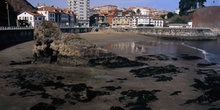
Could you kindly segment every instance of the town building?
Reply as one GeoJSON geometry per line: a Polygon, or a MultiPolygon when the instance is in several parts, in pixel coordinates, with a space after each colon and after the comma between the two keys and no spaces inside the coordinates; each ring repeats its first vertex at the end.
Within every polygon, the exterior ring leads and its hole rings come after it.
{"type": "Polygon", "coordinates": [[[78,17],[78,24],[81,28],[81,26],[84,27],[85,27],[89,26],[89,12],[90,4],[90,0],[67,0],[67,7],[69,10],[73,10],[76,15],[77,13],[78,17]]]}
{"type": "Polygon", "coordinates": [[[163,27],[164,23],[164,22],[163,18],[156,16],[154,16],[153,19],[153,23],[154,27],[163,27]]]}
{"type": "Polygon", "coordinates": [[[114,9],[118,9],[118,5],[102,5],[104,6],[100,6],[100,12],[103,12],[108,13],[108,11],[114,9]]]}
{"type": "Polygon", "coordinates": [[[141,15],[150,15],[150,11],[149,7],[137,7],[133,6],[129,8],[132,9],[136,14],[141,15]],[[139,9],[140,12],[138,12],[139,9]]]}
{"type": "Polygon", "coordinates": [[[112,23],[112,27],[123,27],[128,28],[133,27],[133,15],[136,13],[132,10],[130,9],[127,9],[123,10],[119,10],[115,11],[112,23]]]}
{"type": "Polygon", "coordinates": [[[154,26],[153,17],[154,16],[146,15],[134,15],[133,18],[133,25],[134,27],[139,26],[154,26]]]}
{"type": "Polygon", "coordinates": [[[45,16],[39,13],[35,12],[26,11],[22,13],[17,16],[17,20],[23,20],[27,21],[28,25],[28,26],[33,27],[34,27],[35,23],[42,20],[45,20],[45,16]]]}
{"type": "Polygon", "coordinates": [[[62,27],[71,27],[76,26],[76,16],[72,10],[57,8],[59,7],[48,7],[44,6],[46,7],[41,7],[38,9],[38,13],[39,13],[45,16],[45,20],[51,20],[56,22],[62,27]]]}

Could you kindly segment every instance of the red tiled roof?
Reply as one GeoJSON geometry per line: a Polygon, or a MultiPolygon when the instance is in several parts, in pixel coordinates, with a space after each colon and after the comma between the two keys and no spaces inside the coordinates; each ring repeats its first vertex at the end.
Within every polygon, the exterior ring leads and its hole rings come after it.
{"type": "Polygon", "coordinates": [[[28,13],[34,16],[40,16],[45,17],[45,16],[41,14],[36,12],[26,11],[28,13]]]}

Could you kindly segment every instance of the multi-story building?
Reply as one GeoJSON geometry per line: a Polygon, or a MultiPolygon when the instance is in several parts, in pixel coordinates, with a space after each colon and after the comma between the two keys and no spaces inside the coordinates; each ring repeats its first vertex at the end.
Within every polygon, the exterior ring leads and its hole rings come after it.
{"type": "Polygon", "coordinates": [[[100,11],[103,12],[108,13],[108,11],[114,9],[118,9],[118,5],[102,5],[104,6],[100,6],[100,11]]]}
{"type": "Polygon", "coordinates": [[[35,12],[26,11],[22,13],[17,16],[18,21],[19,20],[24,20],[28,22],[26,23],[28,23],[30,27],[34,27],[35,23],[42,20],[45,20],[45,16],[39,13],[35,12]]]}
{"type": "Polygon", "coordinates": [[[136,7],[134,6],[129,8],[132,9],[136,14],[141,15],[150,15],[150,11],[149,7],[136,7]],[[138,14],[138,9],[140,12],[138,14]]]}
{"type": "Polygon", "coordinates": [[[135,14],[134,11],[133,11],[129,9],[124,9],[126,10],[119,10],[115,11],[115,12],[112,23],[112,27],[124,27],[128,28],[133,26],[133,15],[135,14]]]}
{"type": "Polygon", "coordinates": [[[84,27],[89,26],[89,12],[90,4],[90,0],[67,0],[67,7],[69,10],[73,10],[76,15],[77,13],[78,17],[78,24],[79,26],[83,26],[84,27]]]}
{"type": "Polygon", "coordinates": [[[163,27],[164,22],[163,19],[163,18],[156,16],[154,16],[153,21],[155,23],[153,23],[155,27],[163,27]]]}
{"type": "Polygon", "coordinates": [[[149,15],[134,15],[133,18],[133,24],[134,28],[136,26],[153,26],[154,24],[153,20],[153,16],[149,15]]]}
{"type": "Polygon", "coordinates": [[[41,7],[38,9],[38,13],[39,13],[45,16],[45,20],[51,20],[56,22],[62,27],[70,27],[68,26],[72,27],[76,25],[76,16],[75,16],[73,11],[71,10],[63,9],[56,7],[48,7],[44,6],[46,7],[41,7]]]}

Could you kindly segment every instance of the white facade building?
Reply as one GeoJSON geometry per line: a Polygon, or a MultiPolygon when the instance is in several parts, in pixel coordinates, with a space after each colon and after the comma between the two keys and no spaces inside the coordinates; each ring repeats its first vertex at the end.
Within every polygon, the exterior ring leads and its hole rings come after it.
{"type": "Polygon", "coordinates": [[[56,7],[42,7],[38,9],[38,11],[39,13],[44,15],[46,17],[45,20],[51,20],[56,22],[62,27],[67,27],[71,26],[71,27],[75,26],[76,18],[75,20],[74,12],[71,10],[63,9],[56,7]]]}
{"type": "Polygon", "coordinates": [[[89,25],[89,12],[90,4],[90,0],[67,0],[67,7],[69,10],[73,10],[76,15],[77,13],[78,17],[78,25],[84,27],[90,26],[89,25]]]}
{"type": "Polygon", "coordinates": [[[133,17],[133,26],[141,26],[139,25],[146,26],[153,25],[153,16],[143,15],[136,15],[134,16],[133,17]]]}
{"type": "Polygon", "coordinates": [[[39,13],[29,12],[31,11],[26,11],[22,13],[17,16],[17,19],[20,20],[27,20],[29,24],[29,26],[34,27],[34,24],[39,21],[44,20],[45,20],[45,16],[39,13]]]}
{"type": "Polygon", "coordinates": [[[164,22],[163,18],[156,16],[154,16],[153,20],[154,24],[153,22],[154,26],[155,27],[163,27],[164,23],[164,22]]]}
{"type": "Polygon", "coordinates": [[[130,7],[130,9],[131,9],[137,14],[138,14],[137,12],[138,8],[140,11],[140,15],[150,15],[150,9],[147,7],[130,7]]]}

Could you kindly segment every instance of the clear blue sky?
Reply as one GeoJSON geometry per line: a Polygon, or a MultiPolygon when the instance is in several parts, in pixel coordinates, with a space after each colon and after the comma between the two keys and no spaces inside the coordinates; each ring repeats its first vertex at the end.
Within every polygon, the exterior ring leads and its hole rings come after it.
{"type": "MultiPolygon", "coordinates": [[[[153,8],[157,8],[158,10],[162,10],[173,11],[178,8],[180,0],[90,0],[90,7],[94,6],[109,5],[117,5],[121,8],[126,7],[124,8],[129,8],[131,6],[141,6],[153,8]]],[[[53,6],[51,5],[57,6],[61,8],[67,8],[67,0],[26,0],[28,1],[34,6],[36,6],[37,2],[41,3],[40,4],[40,5],[44,3],[48,6],[53,6]]],[[[213,4],[213,0],[207,0],[206,4],[205,4],[206,6],[215,5],[220,5],[220,0],[215,0],[215,2],[217,3],[213,4]]]]}

